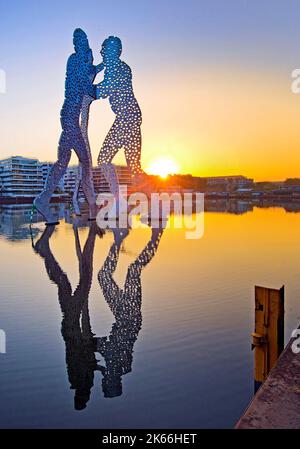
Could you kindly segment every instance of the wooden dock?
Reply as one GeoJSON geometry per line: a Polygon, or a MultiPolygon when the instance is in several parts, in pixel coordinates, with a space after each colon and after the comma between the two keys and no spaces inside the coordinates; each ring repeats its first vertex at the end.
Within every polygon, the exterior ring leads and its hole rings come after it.
{"type": "MultiPolygon", "coordinates": [[[[296,353],[295,349],[297,337],[293,337],[289,342],[265,381],[260,388],[244,413],[236,425],[236,429],[300,429],[300,352],[296,353]]],[[[297,345],[300,349],[300,344],[297,345]]],[[[300,337],[300,330],[298,334],[300,337]]]]}

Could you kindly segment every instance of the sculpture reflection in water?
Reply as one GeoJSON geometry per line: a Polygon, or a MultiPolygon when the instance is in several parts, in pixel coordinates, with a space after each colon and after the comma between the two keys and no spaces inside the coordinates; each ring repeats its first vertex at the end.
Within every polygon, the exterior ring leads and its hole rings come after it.
{"type": "Polygon", "coordinates": [[[124,289],[120,289],[112,277],[117,266],[122,243],[129,231],[120,229],[114,229],[114,242],[104,263],[98,274],[98,280],[104,296],[115,318],[109,337],[95,337],[91,330],[88,301],[93,275],[93,257],[96,235],[103,236],[103,232],[97,227],[96,223],[91,223],[87,239],[83,251],[81,247],[77,227],[73,227],[75,240],[76,252],[79,264],[79,282],[74,294],[68,278],[53,255],[50,246],[50,240],[56,226],[47,226],[39,240],[33,246],[34,250],[43,258],[49,279],[58,287],[58,298],[62,313],[61,333],[65,342],[67,371],[71,389],[75,389],[74,406],[76,410],[83,410],[90,398],[91,390],[94,384],[95,371],[100,371],[103,376],[102,385],[104,397],[115,397],[122,394],[122,376],[131,371],[133,356],[133,348],[142,324],[141,304],[142,300],[141,273],[143,268],[150,262],[156,253],[164,227],[152,230],[151,238],[141,253],[128,269],[124,289]],[[97,361],[95,353],[99,352],[105,361],[105,367],[97,361]]]}
{"type": "Polygon", "coordinates": [[[71,389],[75,389],[74,405],[76,410],[84,409],[90,397],[91,388],[93,387],[94,373],[97,368],[97,361],[95,355],[96,348],[95,344],[94,335],[91,330],[88,305],[88,298],[92,282],[93,270],[93,255],[96,235],[102,233],[94,222],[90,227],[88,236],[82,251],[79,239],[78,230],[75,226],[74,229],[76,252],[79,264],[79,283],[73,294],[71,284],[67,276],[62,270],[59,264],[53,255],[49,244],[49,240],[53,234],[55,226],[47,226],[38,242],[34,245],[34,249],[44,260],[46,270],[50,280],[58,286],[58,298],[63,317],[61,327],[61,332],[65,342],[66,352],[66,362],[71,389]]]}
{"type": "Polygon", "coordinates": [[[115,318],[115,322],[112,327],[109,337],[97,338],[97,350],[103,357],[107,367],[100,367],[103,375],[102,386],[105,397],[114,397],[122,394],[122,376],[131,371],[134,344],[137,339],[142,323],[141,305],[142,299],[141,273],[143,268],[150,262],[156,253],[163,230],[164,228],[152,229],[151,239],[136,260],[129,266],[126,277],[124,288],[120,288],[113,279],[113,275],[117,267],[121,244],[127,234],[128,230],[123,230],[119,228],[114,230],[114,242],[110,249],[108,256],[102,268],[98,274],[98,278],[104,297],[112,312],[115,318]]]}

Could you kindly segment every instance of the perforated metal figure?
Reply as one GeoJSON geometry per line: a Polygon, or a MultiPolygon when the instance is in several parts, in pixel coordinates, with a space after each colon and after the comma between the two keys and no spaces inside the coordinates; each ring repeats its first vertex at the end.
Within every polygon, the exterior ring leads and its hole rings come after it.
{"type": "MultiPolygon", "coordinates": [[[[92,157],[88,135],[89,112],[91,103],[94,101],[94,98],[86,94],[83,99],[81,111],[80,124],[81,130],[86,147],[88,155],[90,161],[90,165],[92,168],[92,157]]],[[[81,214],[78,202],[78,196],[80,187],[82,184],[82,176],[83,172],[82,168],[82,164],[80,162],[78,169],[78,171],[75,182],[75,186],[72,199],[73,203],[73,207],[76,215],[81,215],[81,214]]],[[[88,64],[90,64],[90,71],[88,75],[92,84],[97,73],[101,71],[104,67],[103,63],[96,66],[93,65],[93,55],[91,49],[88,53],[88,64]]]]}
{"type": "Polygon", "coordinates": [[[77,155],[82,168],[82,186],[84,193],[89,205],[90,218],[95,218],[96,214],[95,196],[92,177],[92,169],[89,150],[88,149],[80,127],[80,117],[83,101],[86,96],[96,98],[96,90],[91,81],[91,73],[97,73],[101,66],[93,67],[91,60],[91,52],[86,34],[80,29],[75,29],[73,36],[73,40],[75,52],[69,58],[67,64],[65,87],[65,100],[61,112],[61,121],[62,131],[59,142],[58,153],[58,160],[52,167],[50,171],[43,191],[37,197],[34,201],[34,205],[43,216],[48,224],[57,224],[57,219],[52,214],[50,210],[50,199],[55,189],[65,172],[71,157],[71,151],[73,148],[77,155]]]}
{"type": "Polygon", "coordinates": [[[122,50],[122,44],[120,38],[111,36],[103,41],[101,52],[105,71],[103,81],[97,85],[97,98],[104,99],[108,97],[112,110],[116,116],[113,124],[104,141],[98,157],[98,163],[102,168],[105,177],[109,185],[111,191],[118,200],[118,180],[115,168],[111,162],[118,151],[124,146],[126,161],[128,166],[132,174],[137,176],[144,173],[141,167],[141,130],[142,116],[140,108],[134,94],[132,84],[132,73],[130,67],[124,62],[120,58],[122,50]]]}

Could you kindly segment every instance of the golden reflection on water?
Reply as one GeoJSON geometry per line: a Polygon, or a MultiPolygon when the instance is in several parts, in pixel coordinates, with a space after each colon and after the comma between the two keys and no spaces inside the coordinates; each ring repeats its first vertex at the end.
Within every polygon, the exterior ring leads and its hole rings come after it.
{"type": "MultiPolygon", "coordinates": [[[[197,408],[201,422],[232,426],[252,395],[252,354],[250,348],[250,334],[253,330],[254,312],[254,284],[277,288],[284,284],[286,288],[286,341],[300,319],[299,289],[300,229],[300,214],[287,212],[282,208],[256,208],[242,214],[206,212],[204,235],[199,241],[185,239],[185,229],[166,229],[163,233],[156,253],[141,273],[141,308],[142,324],[134,344],[130,375],[123,375],[123,402],[115,403],[131,422],[146,424],[141,411],[146,401],[156,417],[167,426],[171,409],[174,413],[173,419],[185,420],[180,410],[174,406],[180,401],[188,411],[189,424],[195,413],[195,407],[203,400],[214,403],[212,417],[206,409],[197,408]],[[142,407],[138,413],[129,400],[133,397],[142,407]]],[[[38,369],[42,361],[48,369],[59,370],[54,377],[63,405],[72,398],[67,381],[64,343],[61,332],[62,315],[56,285],[50,281],[42,258],[34,252],[29,238],[13,241],[8,239],[2,226],[1,245],[1,274],[2,300],[0,306],[1,323],[6,323],[9,344],[18,349],[7,358],[9,376],[2,379],[6,389],[15,388],[11,383],[16,378],[14,385],[19,385],[17,366],[22,362],[31,373],[31,382],[43,388],[53,380],[38,369]],[[49,357],[43,358],[46,346],[49,357]]],[[[93,278],[88,297],[91,329],[98,336],[109,336],[115,319],[96,278],[114,241],[113,233],[107,230],[102,237],[97,235],[93,254],[93,278]]],[[[74,291],[79,281],[79,268],[75,245],[73,224],[61,222],[56,228],[50,240],[51,251],[62,269],[66,273],[74,291]]],[[[145,225],[142,229],[133,229],[121,244],[118,265],[112,277],[120,288],[124,287],[128,268],[136,259],[150,239],[151,229],[145,225]]],[[[107,407],[93,408],[101,399],[98,374],[96,374],[89,404],[88,425],[101,414],[102,423],[110,422],[107,407]]],[[[5,399],[9,401],[28,403],[26,388],[5,399]]],[[[90,224],[77,229],[82,248],[88,236],[90,224]]],[[[44,230],[43,223],[36,223],[34,229],[44,230]]],[[[68,402],[67,413],[71,413],[73,405],[68,402]]],[[[49,415],[55,424],[55,416],[49,408],[49,415]]],[[[120,415],[120,426],[124,425],[124,415],[120,415]]],[[[75,422],[69,414],[66,422],[75,422]]],[[[34,243],[41,236],[34,233],[34,243]]],[[[40,405],[34,413],[39,417],[40,405]]]]}
{"type": "MultiPolygon", "coordinates": [[[[290,296],[289,292],[298,287],[300,252],[300,214],[287,212],[281,208],[256,209],[241,215],[205,212],[205,228],[203,237],[198,240],[189,240],[185,238],[186,229],[167,229],[162,237],[156,258],[152,262],[143,274],[145,286],[149,282],[148,288],[154,290],[151,301],[161,301],[158,289],[177,291],[176,298],[164,298],[164,301],[187,301],[189,295],[199,301],[207,294],[208,298],[218,285],[221,290],[241,291],[240,301],[253,304],[252,288],[257,284],[278,288],[285,283],[287,288],[287,300],[298,317],[297,298],[290,296]]],[[[68,224],[57,227],[51,242],[51,247],[62,267],[68,274],[74,287],[78,279],[78,272],[72,226],[68,224]]],[[[118,282],[124,282],[127,267],[141,251],[148,240],[151,232],[148,226],[138,229],[132,229],[122,245],[119,262],[115,277],[118,282]]],[[[102,239],[96,239],[94,254],[94,269],[101,268],[113,239],[113,234],[107,230],[102,239]]],[[[80,239],[84,242],[88,233],[88,228],[79,228],[80,239]]],[[[216,304],[213,300],[212,308],[216,304]]]]}

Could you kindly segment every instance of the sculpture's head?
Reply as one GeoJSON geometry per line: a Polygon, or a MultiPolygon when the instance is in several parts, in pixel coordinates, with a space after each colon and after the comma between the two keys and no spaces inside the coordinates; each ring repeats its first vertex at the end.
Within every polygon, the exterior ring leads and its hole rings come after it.
{"type": "Polygon", "coordinates": [[[74,49],[76,53],[82,55],[86,55],[89,50],[90,52],[90,49],[88,39],[86,34],[82,29],[78,28],[74,30],[73,37],[73,41],[74,49]]]}
{"type": "Polygon", "coordinates": [[[122,50],[122,44],[120,38],[119,38],[115,36],[109,36],[108,38],[103,41],[102,47],[100,52],[103,58],[103,62],[106,63],[111,60],[113,60],[119,58],[121,54],[122,50]]]}

